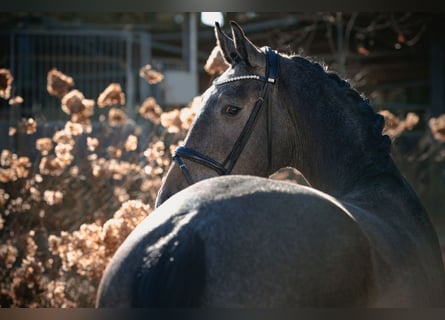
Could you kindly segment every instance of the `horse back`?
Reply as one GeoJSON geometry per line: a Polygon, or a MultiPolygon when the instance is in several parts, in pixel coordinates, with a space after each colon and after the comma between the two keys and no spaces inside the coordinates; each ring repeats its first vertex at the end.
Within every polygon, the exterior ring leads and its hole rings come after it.
{"type": "Polygon", "coordinates": [[[299,186],[274,182],[250,177],[253,181],[246,178],[210,179],[203,183],[199,183],[175,195],[138,226],[120,248],[106,270],[98,294],[98,306],[166,307],[219,306],[231,307],[244,306],[337,306],[366,305],[373,295],[373,274],[369,242],[345,210],[321,194],[299,186]]]}

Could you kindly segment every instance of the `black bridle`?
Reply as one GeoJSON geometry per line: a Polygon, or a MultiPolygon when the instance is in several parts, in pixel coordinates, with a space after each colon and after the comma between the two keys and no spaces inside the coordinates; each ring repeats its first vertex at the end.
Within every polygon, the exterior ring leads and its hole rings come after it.
{"type": "MultiPolygon", "coordinates": [[[[268,47],[265,48],[266,56],[266,71],[264,77],[256,75],[247,75],[235,77],[218,81],[218,79],[213,83],[216,85],[221,85],[232,82],[244,80],[257,80],[263,82],[262,95],[258,98],[250,115],[243,129],[226,159],[221,163],[194,150],[183,146],[177,147],[173,155],[173,159],[182,171],[188,183],[193,184],[190,173],[181,158],[185,158],[214,170],[220,175],[225,175],[230,174],[245,146],[254,128],[261,110],[264,102],[268,98],[269,84],[275,84],[278,73],[278,56],[277,52],[268,47]]],[[[268,153],[268,165],[271,166],[272,158],[271,121],[271,114],[266,105],[267,117],[268,153]]]]}

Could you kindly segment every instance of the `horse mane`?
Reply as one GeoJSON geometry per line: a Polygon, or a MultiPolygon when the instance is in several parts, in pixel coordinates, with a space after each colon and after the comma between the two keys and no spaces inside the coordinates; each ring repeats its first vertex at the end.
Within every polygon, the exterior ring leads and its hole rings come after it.
{"type": "Polygon", "coordinates": [[[309,58],[305,58],[298,55],[288,56],[293,62],[311,70],[321,79],[326,78],[326,81],[332,83],[332,87],[336,92],[337,95],[341,94],[350,101],[349,108],[352,113],[357,116],[364,138],[361,142],[362,153],[367,155],[367,158],[379,172],[390,170],[389,165],[390,161],[391,143],[391,139],[386,135],[382,134],[385,122],[383,116],[375,112],[370,103],[369,99],[359,93],[356,89],[351,86],[349,82],[343,79],[335,72],[329,71],[320,63],[309,58]]]}

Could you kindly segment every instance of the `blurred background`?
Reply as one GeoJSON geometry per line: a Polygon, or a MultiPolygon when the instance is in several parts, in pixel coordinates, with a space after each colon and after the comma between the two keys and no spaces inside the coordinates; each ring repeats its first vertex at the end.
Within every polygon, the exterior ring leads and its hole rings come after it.
{"type": "MultiPolygon", "coordinates": [[[[445,28],[445,15],[425,13],[334,13],[328,12],[306,13],[223,12],[186,13],[63,13],[3,14],[0,19],[0,68],[9,68],[15,79],[13,92],[25,99],[13,116],[7,100],[0,99],[0,124],[3,132],[21,117],[32,117],[37,120],[52,121],[63,120],[66,115],[61,111],[59,99],[46,93],[47,73],[53,66],[73,77],[77,87],[88,97],[97,97],[111,81],[119,83],[127,95],[125,111],[130,118],[134,118],[138,107],[146,97],[153,96],[164,110],[184,106],[206,89],[212,79],[203,67],[215,43],[213,29],[214,21],[219,21],[227,32],[229,20],[234,20],[240,23],[253,42],[260,46],[267,45],[287,53],[297,53],[320,62],[350,81],[355,88],[369,98],[376,110],[385,109],[402,118],[409,112],[415,112],[421,119],[415,128],[397,139],[403,152],[409,152],[423,135],[429,119],[445,113],[445,73],[444,60],[445,40],[442,33],[445,28]],[[164,82],[152,85],[139,76],[139,68],[147,63],[164,75],[164,82]]],[[[442,204],[436,205],[426,199],[429,210],[435,212],[441,210],[442,204]]],[[[1,139],[0,147],[5,148],[6,139],[1,139]]],[[[444,176],[434,172],[432,176],[444,176]]],[[[428,179],[423,172],[422,179],[428,179]]]]}
{"type": "MultiPolygon", "coordinates": [[[[268,46],[288,54],[299,54],[319,62],[348,80],[357,90],[368,98],[375,110],[385,115],[386,133],[394,140],[393,157],[418,194],[433,220],[445,249],[445,100],[445,14],[426,13],[300,12],[219,12],[165,13],[136,12],[132,13],[5,13],[0,16],[0,70],[8,69],[14,80],[7,85],[7,77],[0,79],[1,91],[4,85],[10,92],[0,97],[0,231],[2,243],[0,247],[0,306],[91,306],[94,302],[95,289],[107,260],[138,220],[132,214],[144,216],[150,212],[162,177],[170,162],[170,151],[184,136],[196,109],[193,100],[205,90],[219,71],[204,68],[216,43],[212,26],[217,20],[228,33],[230,20],[237,21],[257,46],[268,46]],[[73,79],[65,85],[80,91],[84,114],[75,110],[49,89],[49,71],[54,68],[73,79]],[[101,96],[108,88],[121,98],[101,105],[101,96]],[[157,80],[147,76],[148,72],[156,74],[157,80]]],[[[287,172],[282,178],[299,180],[287,172]]]]}
{"type": "Polygon", "coordinates": [[[0,18],[0,65],[11,70],[17,80],[14,88],[27,102],[22,108],[23,114],[36,115],[41,112],[47,119],[58,118],[57,101],[46,94],[46,73],[54,66],[77,79],[77,86],[88,96],[97,96],[112,78],[121,83],[126,91],[130,115],[136,103],[149,95],[154,95],[162,105],[184,105],[209,85],[208,75],[203,71],[203,66],[215,44],[213,25],[216,19],[228,30],[228,21],[234,20],[240,23],[253,41],[260,46],[267,45],[284,52],[310,56],[338,72],[372,100],[376,108],[384,107],[393,110],[407,110],[438,115],[444,112],[444,40],[441,34],[445,23],[444,14],[405,13],[266,13],[245,12],[241,13],[99,13],[3,14],[0,18]],[[165,81],[158,87],[150,86],[138,76],[138,69],[147,62],[165,74],[165,81]]]}

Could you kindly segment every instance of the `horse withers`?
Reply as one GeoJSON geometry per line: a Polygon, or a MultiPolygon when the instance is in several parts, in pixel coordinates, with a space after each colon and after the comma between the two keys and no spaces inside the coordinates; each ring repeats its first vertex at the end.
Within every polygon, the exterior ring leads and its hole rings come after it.
{"type": "Polygon", "coordinates": [[[172,164],[160,190],[156,204],[158,208],[135,229],[116,252],[104,273],[97,296],[97,307],[321,307],[334,306],[399,307],[437,307],[445,305],[445,275],[437,236],[428,216],[409,184],[399,172],[390,156],[391,143],[388,137],[382,134],[383,118],[374,112],[368,102],[344,81],[318,64],[300,56],[288,56],[267,48],[256,48],[237,24],[231,22],[232,37],[227,36],[217,24],[215,30],[218,44],[229,67],[202,96],[202,106],[182,146],[177,149],[172,164]],[[310,183],[310,187],[265,178],[280,168],[288,166],[297,168],[310,183]]]}

